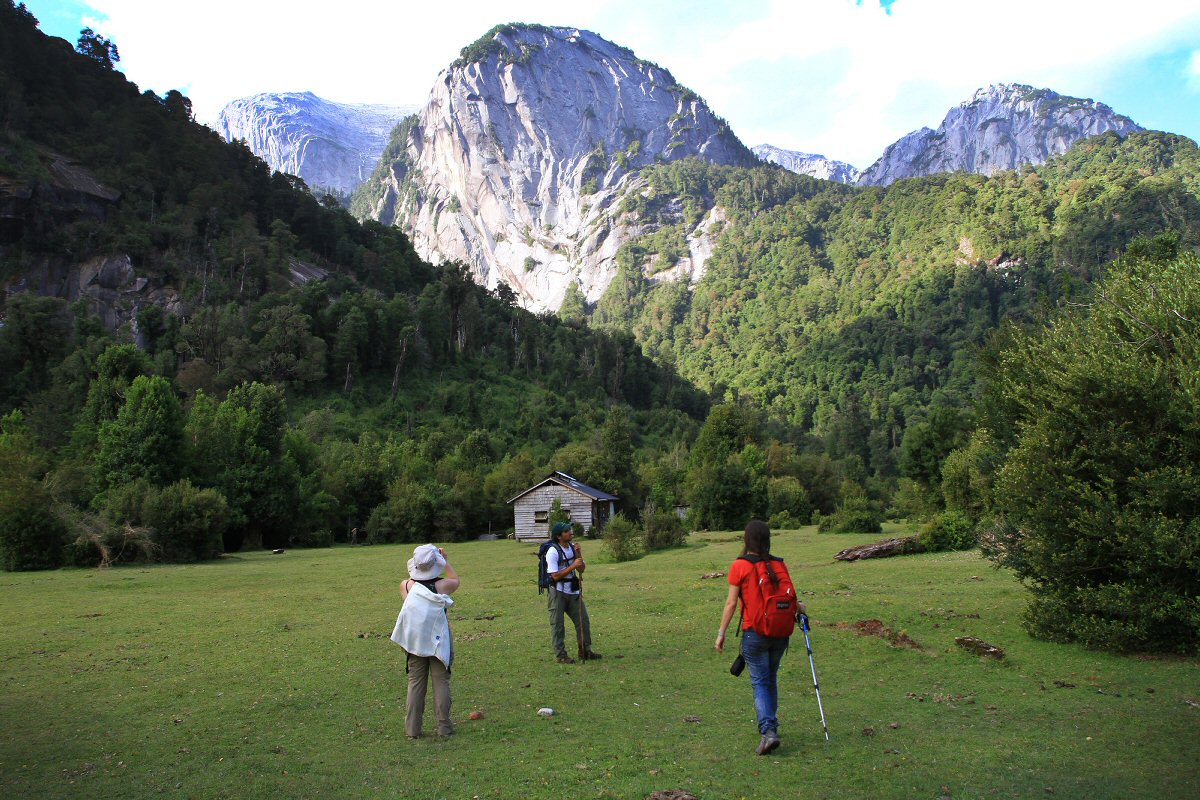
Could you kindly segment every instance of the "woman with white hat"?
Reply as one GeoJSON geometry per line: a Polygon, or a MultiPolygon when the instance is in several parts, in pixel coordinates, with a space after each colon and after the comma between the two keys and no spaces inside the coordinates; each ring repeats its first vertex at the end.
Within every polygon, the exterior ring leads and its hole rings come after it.
{"type": "Polygon", "coordinates": [[[401,584],[402,607],[391,638],[406,651],[408,682],[405,730],[409,738],[420,738],[428,680],[433,682],[436,718],[439,736],[452,736],[450,685],[450,672],[453,655],[447,609],[455,602],[448,596],[459,587],[460,581],[444,550],[431,544],[417,546],[407,565],[409,579],[401,584]]]}

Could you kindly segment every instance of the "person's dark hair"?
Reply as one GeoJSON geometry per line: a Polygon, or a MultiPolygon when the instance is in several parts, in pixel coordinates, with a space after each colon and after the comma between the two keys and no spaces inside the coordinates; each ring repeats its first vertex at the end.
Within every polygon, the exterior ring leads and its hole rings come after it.
{"type": "Polygon", "coordinates": [[[574,530],[569,522],[559,521],[552,526],[550,534],[553,541],[558,541],[563,533],[574,530]]]}
{"type": "Polygon", "coordinates": [[[742,555],[753,554],[763,556],[770,556],[770,529],[766,523],[758,519],[751,519],[745,527],[742,555]]]}

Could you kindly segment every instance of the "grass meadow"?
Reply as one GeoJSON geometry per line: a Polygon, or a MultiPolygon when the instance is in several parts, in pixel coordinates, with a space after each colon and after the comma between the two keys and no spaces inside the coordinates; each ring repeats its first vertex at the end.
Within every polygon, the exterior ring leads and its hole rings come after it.
{"type": "Polygon", "coordinates": [[[748,672],[735,679],[727,670],[739,641],[719,656],[712,647],[727,584],[703,575],[726,570],[740,548],[740,533],[693,534],[687,547],[624,563],[605,562],[598,542],[583,542],[589,565],[584,585],[600,662],[559,666],[551,655],[545,600],[534,587],[534,546],[508,540],[447,545],[463,581],[451,613],[456,655],[452,684],[456,736],[436,738],[430,697],[423,739],[405,740],[403,652],[387,639],[400,606],[398,588],[412,544],[237,554],[209,564],[0,575],[0,792],[6,797],[85,798],[642,798],[657,790],[680,789],[702,798],[1192,798],[1200,796],[1200,671],[1197,659],[1120,657],[1031,640],[1018,623],[1025,599],[1018,583],[968,551],[849,563],[833,561],[835,551],[879,537],[818,535],[810,528],[776,533],[773,542],[808,604],[814,653],[831,740],[824,741],[804,642],[798,631],[781,669],[781,749],[759,758],[748,672]],[[975,635],[1007,651],[1005,660],[980,659],[954,645],[960,635],[975,635]],[[894,636],[860,635],[854,623],[876,619],[894,636]],[[544,705],[557,711],[549,720],[535,714],[544,705]]]}

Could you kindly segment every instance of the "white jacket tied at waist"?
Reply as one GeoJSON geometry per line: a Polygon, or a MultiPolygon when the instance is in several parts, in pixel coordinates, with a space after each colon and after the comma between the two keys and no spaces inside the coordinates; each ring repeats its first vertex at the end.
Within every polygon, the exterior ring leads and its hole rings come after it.
{"type": "Polygon", "coordinates": [[[449,670],[452,660],[452,648],[447,609],[455,603],[449,595],[433,592],[422,584],[414,583],[407,595],[390,638],[410,654],[425,657],[437,657],[449,670]]]}

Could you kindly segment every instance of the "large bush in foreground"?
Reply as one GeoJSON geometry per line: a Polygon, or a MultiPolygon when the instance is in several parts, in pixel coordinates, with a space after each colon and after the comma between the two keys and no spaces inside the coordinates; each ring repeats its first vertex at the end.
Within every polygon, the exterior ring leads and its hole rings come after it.
{"type": "Polygon", "coordinates": [[[992,362],[985,405],[993,435],[1010,447],[996,475],[993,503],[1007,523],[989,550],[1000,564],[1012,567],[1034,593],[1025,621],[1032,634],[1056,641],[1077,641],[1096,648],[1196,653],[1200,644],[1200,261],[1190,256],[1170,262],[1136,262],[1117,265],[1086,307],[1072,309],[1042,332],[1013,335],[992,362]]]}

